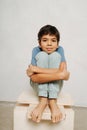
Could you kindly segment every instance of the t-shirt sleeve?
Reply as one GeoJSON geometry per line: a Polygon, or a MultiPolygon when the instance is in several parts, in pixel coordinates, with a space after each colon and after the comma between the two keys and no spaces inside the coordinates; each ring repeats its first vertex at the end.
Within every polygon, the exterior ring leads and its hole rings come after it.
{"type": "Polygon", "coordinates": [[[36,53],[36,48],[33,48],[32,53],[31,63],[32,65],[36,65],[36,61],[35,57],[36,53]]]}
{"type": "Polygon", "coordinates": [[[64,51],[63,47],[60,46],[58,49],[59,54],[60,52],[61,58],[61,62],[66,62],[66,57],[65,59],[64,51]]]}
{"type": "Polygon", "coordinates": [[[33,47],[32,53],[31,64],[36,66],[37,65],[36,62],[36,58],[35,60],[36,55],[40,52],[40,48],[39,47],[35,47],[34,49],[33,47]]]}

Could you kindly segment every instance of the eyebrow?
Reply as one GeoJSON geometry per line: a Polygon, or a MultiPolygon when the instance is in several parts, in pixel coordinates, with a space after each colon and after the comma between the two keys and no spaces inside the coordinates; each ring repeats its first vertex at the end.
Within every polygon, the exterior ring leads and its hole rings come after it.
{"type": "MultiPolygon", "coordinates": [[[[52,39],[56,40],[58,38],[52,38],[52,39]]],[[[44,39],[49,39],[47,38],[41,38],[44,39]]]]}

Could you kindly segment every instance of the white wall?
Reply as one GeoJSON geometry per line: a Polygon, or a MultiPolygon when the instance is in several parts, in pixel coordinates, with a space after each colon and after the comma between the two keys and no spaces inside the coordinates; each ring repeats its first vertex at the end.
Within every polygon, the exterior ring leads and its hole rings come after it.
{"type": "Polygon", "coordinates": [[[87,37],[87,7],[86,9],[87,1],[85,0],[0,0],[0,101],[16,101],[17,98],[20,93],[25,89],[29,87],[29,80],[27,76],[26,75],[25,71],[27,67],[30,62],[31,56],[31,51],[34,46],[38,45],[37,40],[37,33],[42,26],[46,24],[51,24],[55,26],[60,30],[61,38],[60,44],[65,47],[65,54],[67,61],[68,65],[68,69],[69,69],[71,73],[70,80],[66,82],[65,82],[63,90],[69,92],[73,98],[75,102],[75,105],[86,106],[87,106],[87,77],[86,79],[87,71],[87,37]]]}

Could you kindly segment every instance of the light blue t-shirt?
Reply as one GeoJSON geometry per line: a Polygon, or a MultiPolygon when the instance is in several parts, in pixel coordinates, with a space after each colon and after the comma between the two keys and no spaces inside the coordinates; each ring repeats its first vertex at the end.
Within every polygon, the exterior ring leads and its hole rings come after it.
{"type": "MultiPolygon", "coordinates": [[[[38,46],[36,47],[34,47],[32,51],[32,56],[31,63],[32,65],[36,65],[36,61],[35,57],[38,53],[42,51],[42,49],[38,46]]],[[[65,62],[66,60],[64,55],[64,51],[63,47],[59,46],[56,50],[56,52],[58,52],[61,56],[61,62],[65,62]]]]}

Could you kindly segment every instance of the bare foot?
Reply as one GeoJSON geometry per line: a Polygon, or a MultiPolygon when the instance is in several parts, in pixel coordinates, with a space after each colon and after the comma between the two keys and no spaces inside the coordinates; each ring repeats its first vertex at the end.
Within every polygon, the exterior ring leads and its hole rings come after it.
{"type": "Polygon", "coordinates": [[[47,105],[47,98],[41,97],[40,100],[40,102],[32,112],[31,115],[32,120],[35,122],[39,123],[41,120],[42,114],[47,105]]]}
{"type": "Polygon", "coordinates": [[[51,112],[51,119],[53,123],[55,123],[59,122],[62,118],[63,116],[59,108],[56,103],[56,100],[54,99],[50,99],[49,101],[49,105],[51,112]]]}

